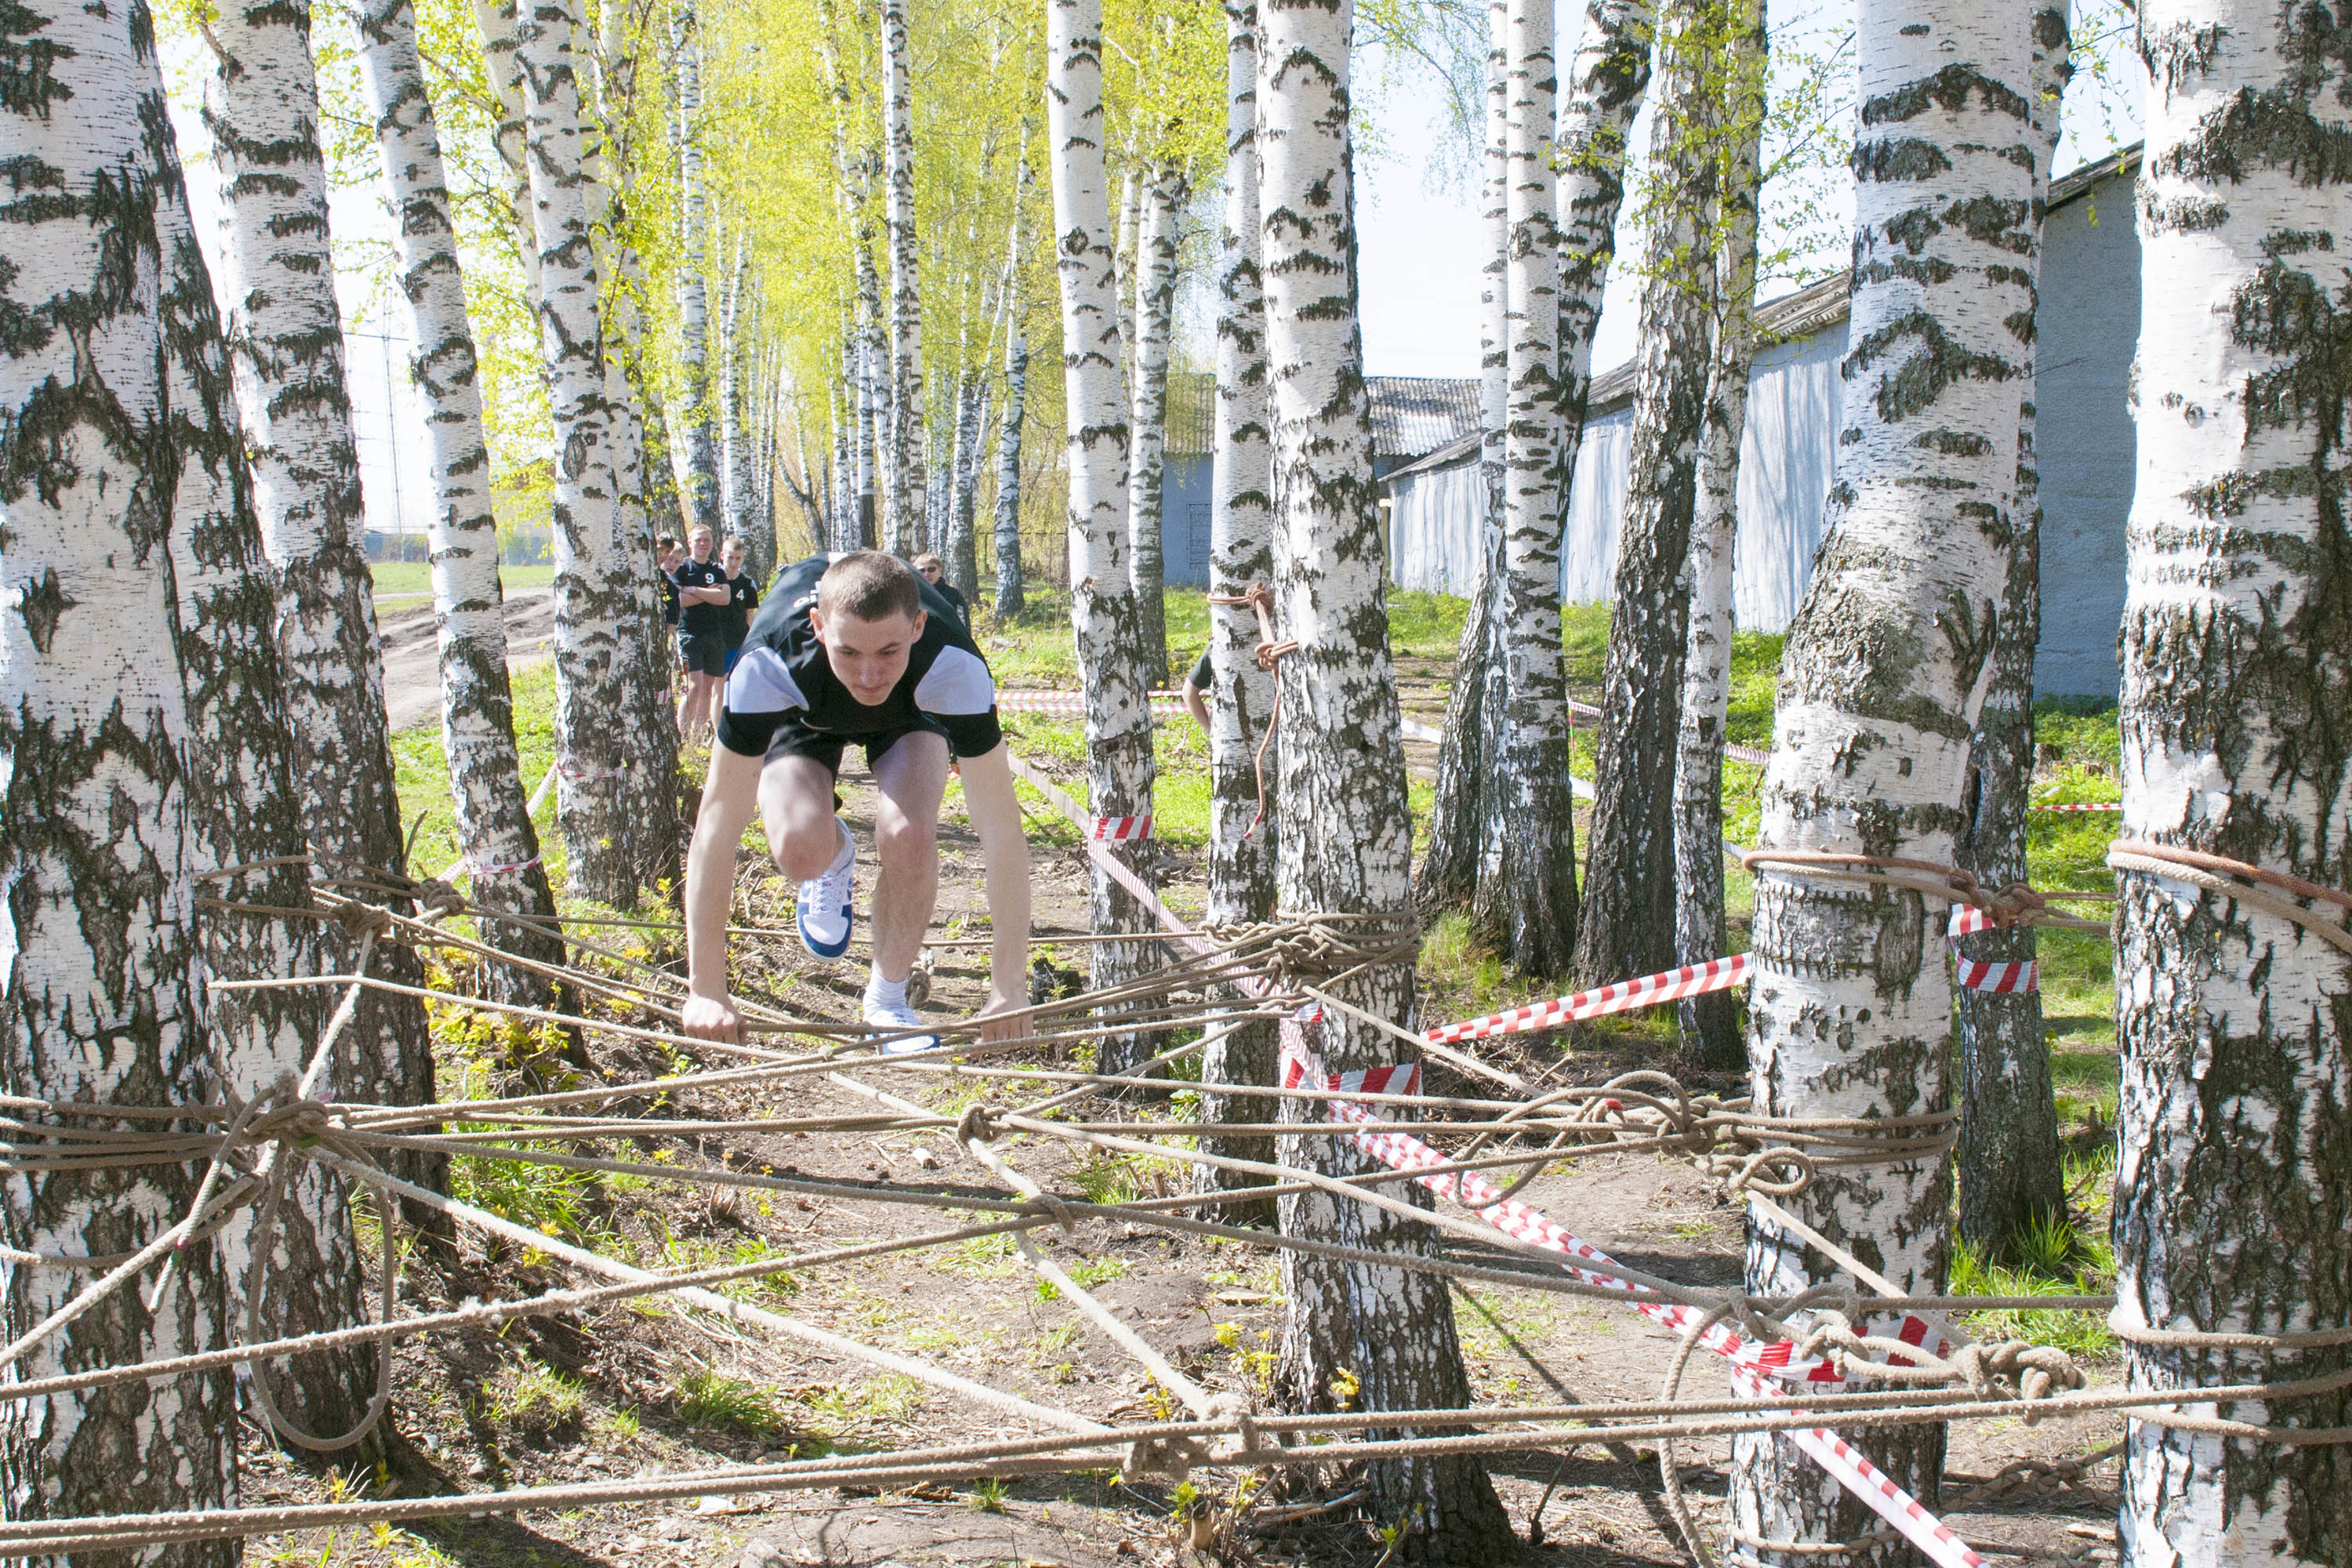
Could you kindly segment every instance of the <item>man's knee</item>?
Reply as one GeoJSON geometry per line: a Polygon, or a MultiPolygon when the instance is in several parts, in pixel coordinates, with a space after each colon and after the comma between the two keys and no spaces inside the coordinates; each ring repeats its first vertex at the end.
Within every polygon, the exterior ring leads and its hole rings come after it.
{"type": "Polygon", "coordinates": [[[877,856],[887,865],[936,855],[937,828],[936,820],[910,818],[896,812],[885,812],[876,825],[875,833],[877,856]]]}
{"type": "Polygon", "coordinates": [[[808,881],[822,876],[831,866],[840,848],[840,831],[830,816],[820,822],[806,822],[771,826],[769,834],[772,860],[782,875],[793,881],[808,881]]]}

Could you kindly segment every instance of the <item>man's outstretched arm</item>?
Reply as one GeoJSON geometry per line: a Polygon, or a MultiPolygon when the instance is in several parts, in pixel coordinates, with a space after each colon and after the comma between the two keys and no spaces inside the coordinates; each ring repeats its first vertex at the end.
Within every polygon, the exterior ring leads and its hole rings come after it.
{"type": "MultiPolygon", "coordinates": [[[[992,993],[982,1016],[1025,1007],[1032,895],[1027,846],[1005,745],[1002,742],[983,754],[958,758],[969,816],[982,846],[992,934],[992,993]]],[[[1032,1031],[1027,1022],[1008,1020],[982,1030],[983,1040],[1014,1039],[1032,1031]]]]}
{"type": "Polygon", "coordinates": [[[733,1042],[740,1038],[740,1016],[729,994],[727,921],[730,908],[736,849],[755,812],[763,758],[743,755],[720,743],[712,747],[707,781],[688,858],[685,903],[688,955],[688,994],[682,1011],[683,1032],[695,1037],[733,1042]]]}

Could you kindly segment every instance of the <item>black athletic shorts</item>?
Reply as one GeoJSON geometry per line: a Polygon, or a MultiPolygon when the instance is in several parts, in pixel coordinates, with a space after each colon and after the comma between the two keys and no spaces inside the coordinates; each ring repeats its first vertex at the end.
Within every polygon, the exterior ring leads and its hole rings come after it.
{"type": "Polygon", "coordinates": [[[716,678],[725,675],[728,651],[723,634],[697,634],[680,631],[677,638],[682,668],[688,674],[700,673],[716,678]]]}
{"type": "MultiPolygon", "coordinates": [[[[944,727],[923,715],[915,721],[866,733],[847,734],[813,729],[788,718],[779,721],[765,750],[764,760],[770,762],[782,756],[800,756],[817,761],[837,777],[845,746],[854,742],[864,746],[869,770],[902,738],[915,733],[935,733],[946,739],[944,727]]],[[[723,744],[728,739],[727,716],[722,714],[720,739],[723,744]]]]}

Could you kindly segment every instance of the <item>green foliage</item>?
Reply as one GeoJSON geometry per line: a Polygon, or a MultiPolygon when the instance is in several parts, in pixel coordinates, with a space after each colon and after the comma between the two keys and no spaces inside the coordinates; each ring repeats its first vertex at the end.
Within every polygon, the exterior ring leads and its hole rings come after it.
{"type": "MultiPolygon", "coordinates": [[[[1096,1286],[1125,1276],[1129,1267],[1124,1259],[1106,1256],[1064,1265],[1064,1271],[1076,1285],[1084,1289],[1092,1290],[1096,1286]]],[[[1042,1301],[1052,1301],[1060,1299],[1061,1290],[1054,1282],[1041,1278],[1036,1286],[1036,1296],[1042,1301]]]]}
{"type": "Polygon", "coordinates": [[[762,1435],[779,1431],[786,1425],[782,1407],[774,1390],[701,1368],[680,1380],[676,1390],[678,1418],[693,1426],[762,1435]]]}
{"type": "Polygon", "coordinates": [[[506,1371],[496,1382],[489,1395],[488,1412],[492,1420],[534,1431],[547,1431],[579,1422],[586,1407],[585,1392],[581,1383],[535,1363],[506,1371]]]}
{"type": "MultiPolygon", "coordinates": [[[[2078,1232],[2069,1221],[2055,1219],[2035,1225],[2020,1241],[2024,1259],[2016,1268],[1990,1263],[1964,1241],[1955,1241],[1949,1289],[1956,1295],[2017,1297],[2105,1294],[2113,1289],[2113,1255],[2103,1239],[2078,1232]]],[[[2114,1342],[2098,1312],[2004,1309],[1969,1314],[1963,1321],[1969,1333],[1983,1340],[2024,1340],[2054,1346],[2081,1356],[2099,1356],[2112,1352],[2114,1342]]]]}

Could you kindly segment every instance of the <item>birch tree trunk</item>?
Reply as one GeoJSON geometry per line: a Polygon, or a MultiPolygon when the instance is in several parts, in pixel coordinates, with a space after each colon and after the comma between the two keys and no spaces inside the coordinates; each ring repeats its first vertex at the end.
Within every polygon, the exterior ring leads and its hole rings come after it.
{"type": "Polygon", "coordinates": [[[887,403],[879,395],[883,379],[877,339],[880,306],[878,282],[868,242],[861,236],[856,258],[858,335],[856,374],[858,398],[856,481],[858,548],[878,548],[881,539],[879,518],[880,461],[887,444],[887,403]]]}
{"type": "MultiPolygon", "coordinates": [[[[180,664],[169,531],[190,479],[170,419],[171,377],[218,343],[166,342],[157,318],[172,265],[195,266],[184,243],[164,249],[163,208],[184,201],[152,36],[138,11],[58,5],[17,9],[9,25],[20,52],[1,110],[15,176],[43,193],[4,208],[11,265],[0,270],[0,468],[7,521],[8,613],[0,616],[0,849],[9,960],[0,995],[0,1084],[11,1095],[137,1104],[202,1103],[213,1084],[190,873],[203,851],[189,824],[189,718],[180,664]]],[[[236,1419],[234,1380],[228,1371],[10,1404],[0,1415],[0,1491],[10,1521],[234,1505],[236,1419]]],[[[182,1219],[199,1183],[193,1164],[20,1172],[0,1220],[0,1238],[20,1251],[101,1257],[142,1247],[182,1219]]],[[[228,1341],[220,1256],[202,1244],[184,1249],[151,1307],[145,1289],[121,1289],[15,1363],[16,1379],[218,1348],[228,1341]]],[[[11,1265],[0,1275],[5,1332],[14,1340],[92,1281],[86,1271],[11,1265]]],[[[144,1559],[169,1568],[231,1568],[241,1546],[222,1541],[172,1546],[144,1559]]]]}
{"type": "MultiPolygon", "coordinates": [[[[394,227],[395,256],[415,344],[410,373],[426,405],[435,503],[428,526],[442,692],[442,735],[458,842],[471,874],[474,899],[490,909],[544,922],[555,915],[515,742],[496,532],[474,342],[467,318],[437,129],[423,78],[411,0],[369,0],[357,12],[362,69],[390,200],[400,216],[394,227]]],[[[562,942],[493,920],[483,923],[485,939],[526,961],[561,965],[562,942]]],[[[492,999],[544,1007],[554,993],[544,978],[517,966],[491,967],[492,999]]]]}
{"type": "Polygon", "coordinates": [[[709,371],[709,315],[706,270],[709,222],[701,133],[700,32],[695,0],[684,0],[672,14],[675,109],[671,128],[679,178],[679,253],[675,265],[675,286],[678,313],[678,353],[685,406],[677,411],[686,431],[686,488],[688,522],[718,530],[721,523],[719,458],[709,371]]]}
{"type": "Polygon", "coordinates": [[[726,532],[749,542],[767,532],[761,524],[761,506],[758,491],[756,447],[751,416],[752,392],[746,371],[753,340],[751,322],[757,309],[751,295],[757,281],[750,271],[742,221],[735,222],[734,254],[727,292],[722,339],[720,407],[723,449],[722,490],[726,532]]]}
{"type": "Polygon", "coordinates": [[[997,446],[994,525],[995,569],[995,610],[1000,617],[1018,616],[1024,610],[1025,599],[1020,529],[1021,465],[1029,353],[1022,308],[1016,304],[1009,324],[1006,354],[1006,410],[997,446]]]}
{"type": "Polygon", "coordinates": [[[515,20],[516,57],[526,84],[526,124],[542,289],[537,312],[554,432],[553,452],[559,826],[566,840],[570,885],[573,892],[625,907],[636,901],[636,828],[630,820],[624,733],[614,716],[626,712],[643,649],[635,612],[640,564],[625,547],[614,486],[613,424],[583,165],[583,146],[571,23],[565,7],[536,5],[515,20]]]}
{"type": "MultiPolygon", "coordinates": [[[[162,476],[176,466],[170,521],[171,583],[176,597],[180,671],[187,708],[187,813],[193,871],[247,866],[250,870],[204,883],[206,896],[266,908],[301,910],[312,900],[303,809],[291,773],[295,750],[287,722],[271,575],[255,515],[226,343],[173,149],[174,176],[153,192],[152,214],[161,295],[155,313],[164,356],[162,476]]],[[[258,1309],[273,1334],[330,1331],[357,1321],[362,1268],[343,1182],[308,1161],[290,1173],[273,1235],[271,1288],[258,1309]]],[[[328,996],[317,990],[208,991],[211,1031],[230,1083],[250,1099],[305,1067],[328,1017],[328,996]]],[[[268,979],[325,971],[319,923],[249,913],[215,917],[199,924],[207,974],[222,979],[268,979]]],[[[375,1388],[373,1352],[307,1355],[268,1370],[280,1415],[329,1439],[359,1426],[375,1388]]],[[[255,1225],[249,1209],[220,1232],[221,1266],[232,1325],[257,1310],[247,1290],[255,1225]]]]}
{"type": "Polygon", "coordinates": [[[1631,131],[1649,86],[1654,12],[1654,0],[1590,0],[1570,71],[1569,105],[1560,117],[1558,137],[1559,250],[1558,362],[1565,429],[1561,494],[1568,493],[1581,440],[1591,377],[1591,354],[1614,251],[1631,131]]]}
{"type": "Polygon", "coordinates": [[[484,51],[484,74],[496,101],[492,121],[492,143],[507,176],[508,215],[524,286],[523,299],[535,311],[540,295],[537,247],[534,240],[520,73],[514,56],[512,0],[474,0],[474,14],[484,51]]]}
{"type": "Polygon", "coordinates": [[[1141,677],[1148,687],[1165,688],[1169,682],[1164,603],[1163,494],[1167,382],[1177,274],[1178,223],[1186,184],[1179,171],[1161,165],[1145,182],[1138,229],[1134,280],[1136,358],[1131,362],[1133,456],[1130,476],[1129,521],[1130,576],[1138,604],[1143,661],[1141,677]]]}
{"type": "Polygon", "coordinates": [[[986,388],[985,377],[976,373],[966,381],[961,393],[956,446],[957,463],[945,557],[948,577],[971,605],[978,601],[978,571],[975,535],[977,497],[986,388]]]}
{"type": "Polygon", "coordinates": [[[1721,52],[1716,7],[1704,0],[1676,0],[1657,47],[1664,89],[1654,119],[1651,164],[1667,186],[1650,218],[1627,495],[1622,516],[1575,963],[1578,983],[1593,985],[1670,969],[1675,951],[1674,773],[1689,612],[1687,565],[1713,351],[1718,188],[1717,154],[1721,52]]]}
{"type": "MultiPolygon", "coordinates": [[[[1843,411],[1826,535],[1782,660],[1774,754],[1763,785],[1762,847],[1951,862],[1969,736],[1990,678],[2014,510],[2021,353],[2032,329],[2032,285],[2014,264],[2031,247],[2034,171],[2011,154],[2032,133],[2031,1],[1965,15],[1895,7],[1861,14],[1855,247],[1843,411]]],[[[1876,1118],[1941,1112],[1947,1106],[1951,984],[1944,963],[1945,909],[1908,891],[1831,879],[1804,868],[1764,868],[1758,877],[1750,994],[1750,1086],[1755,1109],[1771,1116],[1876,1118]]],[[[1941,1159],[1822,1172],[1791,1211],[1907,1292],[1937,1293],[1946,1278],[1950,1186],[1941,1159]]],[[[1735,1440],[1734,1523],[1767,1540],[1843,1541],[1872,1517],[1785,1438],[1752,1435],[1735,1440]]],[[[1750,1214],[1745,1280],[1750,1293],[1789,1296],[1836,1277],[1799,1238],[1750,1214]]],[[[1942,1468],[1944,1429],[1920,1426],[1861,1436],[1855,1444],[1931,1510],[1942,1468]]],[[[1878,1547],[1870,1562],[1908,1561],[1907,1548],[1878,1547]]]]}
{"type": "MultiPolygon", "coordinates": [[[[1675,963],[1698,963],[1727,954],[1722,778],[1733,630],[1737,493],[1754,350],[1761,142],[1769,74],[1769,37],[1764,0],[1732,0],[1706,13],[1723,38],[1722,84],[1726,100],[1718,226],[1721,257],[1715,340],[1686,567],[1688,628],[1673,783],[1675,963]]],[[[1678,1003],[1684,1071],[1733,1072],[1744,1064],[1735,997],[1719,991],[1678,1003]]]]}
{"type": "MultiPolygon", "coordinates": [[[[1048,0],[1046,105],[1063,328],[1071,600],[1080,683],[1087,699],[1086,728],[1090,811],[1101,817],[1150,815],[1156,770],[1136,605],[1125,557],[1129,433],[1122,387],[1104,164],[1100,0],[1048,0]]],[[[1142,904],[1097,865],[1091,868],[1091,929],[1097,934],[1150,931],[1155,925],[1142,904]]],[[[1092,944],[1091,984],[1099,990],[1146,973],[1153,962],[1151,943],[1104,942],[1092,944]]],[[[1119,1072],[1144,1055],[1138,1036],[1104,1036],[1097,1071],[1119,1072]]],[[[1147,840],[1124,839],[1106,847],[1150,886],[1157,862],[1147,840]]]]}
{"type": "Polygon", "coordinates": [[[1137,331],[1135,280],[1139,271],[1139,247],[1140,236],[1142,176],[1134,154],[1134,127],[1130,127],[1129,142],[1121,158],[1127,166],[1122,176],[1114,267],[1113,284],[1116,294],[1123,392],[1131,399],[1132,388],[1129,381],[1139,356],[1137,331]]]}
{"type": "MultiPolygon", "coordinates": [[[[1278,893],[1280,912],[1374,916],[1358,933],[1409,931],[1411,830],[1385,600],[1386,562],[1371,472],[1370,420],[1358,321],[1349,110],[1351,5],[1268,2],[1260,11],[1261,256],[1276,500],[1271,525],[1278,629],[1299,645],[1276,677],[1285,683],[1278,893]]],[[[1287,1316],[1276,1384],[1287,1404],[1310,1410],[1335,1405],[1334,1374],[1353,1373],[1360,1408],[1399,1410],[1464,1405],[1469,1397],[1446,1283],[1427,1274],[1285,1255],[1287,1316]]],[[[1478,1460],[1453,1456],[1379,1460],[1370,1468],[1369,1516],[1400,1530],[1399,1560],[1488,1564],[1512,1553],[1511,1528],[1478,1460]]],[[[1376,1249],[1427,1247],[1423,1226],[1316,1192],[1280,1201],[1285,1231],[1376,1249]]],[[[1343,1001],[1402,1026],[1416,1005],[1412,962],[1370,964],[1338,985],[1343,1001]]],[[[1391,1037],[1336,1011],[1313,1031],[1331,1071],[1390,1064],[1399,1052],[1391,1037]]],[[[1342,1140],[1285,1138],[1284,1163],[1340,1174],[1368,1168],[1370,1158],[1342,1140]]],[[[1328,1110],[1313,1102],[1283,1101],[1285,1117],[1323,1121],[1328,1110]]]]}
{"type": "MultiPolygon", "coordinates": [[[[2352,892],[2352,531],[2347,531],[2346,393],[2352,384],[2344,163],[2313,155],[2350,137],[2341,23],[2324,11],[2168,1],[2142,9],[2139,47],[2152,79],[2139,207],[2145,282],[2137,396],[2138,459],[2123,632],[2124,837],[2223,857],[2352,892]]],[[[2352,1318],[2351,957],[2265,908],[2147,870],[2145,862],[2120,867],[2116,987],[2123,1059],[2114,1227],[2119,1325],[2270,1335],[2338,1329],[2352,1318]]],[[[2337,1564],[2352,1557],[2352,1458],[2344,1447],[2274,1446],[2128,1425],[2117,1545],[2128,1565],[2337,1564]]],[[[2131,1384],[2152,1389],[2343,1376],[2352,1346],[2253,1354],[2131,1343],[2131,1384]]],[[[2183,1414],[2305,1428],[2352,1423],[2352,1394],[2340,1387],[2311,1397],[2219,1405],[2181,1401],[2183,1414]]],[[[2319,902],[2305,921],[2345,930],[2346,911],[2319,902]]]]}
{"type": "Polygon", "coordinates": [[[1027,161],[1028,122],[1024,121],[1015,170],[1012,216],[1003,287],[1005,316],[1005,404],[1003,422],[997,437],[993,530],[995,563],[995,612],[1001,619],[1021,615],[1025,599],[1020,531],[1021,460],[1025,413],[1028,348],[1026,334],[1027,303],[1024,280],[1024,221],[1032,173],[1027,161]]]}
{"type": "Polygon", "coordinates": [[[1426,850],[1414,884],[1417,903],[1430,911],[1467,902],[1476,890],[1487,807],[1488,781],[1497,752],[1503,706],[1501,646],[1496,601],[1501,586],[1509,405],[1507,301],[1510,230],[1508,219],[1508,11],[1504,0],[1490,0],[1481,216],[1489,253],[1482,273],[1480,409],[1482,505],[1480,567],[1457,651],[1454,682],[1448,698],[1426,850]]]}
{"type": "MultiPolygon", "coordinates": [[[[1957,1154],[1958,1235],[1988,1257],[2009,1257],[2021,1232],[2032,1220],[2063,1217],[2067,1204],[2041,996],[2033,987],[1998,993],[1961,987],[1956,992],[1961,1075],[1962,1129],[1957,1154]]],[[[1966,795],[1958,862],[1994,889],[2028,880],[2028,808],[2034,761],[2033,668],[2040,630],[2038,468],[2035,457],[2035,340],[2026,342],[2019,454],[2017,522],[2008,552],[2006,589],[1993,676],[1971,744],[1972,787],[1966,795]]],[[[2036,211],[2042,209],[2060,126],[2061,96],[2071,71],[2069,7],[2062,0],[2033,14],[2032,151],[2036,211]]],[[[2032,963],[2036,935],[2030,928],[1979,931],[1961,939],[1961,952],[1971,961],[2032,963]]],[[[2038,290],[2042,233],[2036,224],[2025,266],[2038,290]]]]}
{"type": "Polygon", "coordinates": [[[886,222],[890,258],[889,295],[891,416],[887,485],[890,549],[903,556],[918,551],[929,490],[926,473],[924,381],[919,273],[919,241],[916,226],[910,74],[905,0],[882,0],[881,21],[885,70],[886,222]]]}
{"type": "Polygon", "coordinates": [[[1560,540],[1565,486],[1561,443],[1555,184],[1551,141],[1557,87],[1549,0],[1513,0],[1507,9],[1507,216],[1510,226],[1507,363],[1509,398],[1503,553],[1496,607],[1504,700],[1490,787],[1485,792],[1485,821],[1474,916],[1479,932],[1499,953],[1531,975],[1558,974],[1570,961],[1577,919],[1567,707],[1560,659],[1560,540]]]}
{"type": "MultiPolygon", "coordinates": [[[[1261,245],[1256,134],[1257,14],[1255,0],[1228,0],[1225,195],[1220,262],[1209,593],[1213,598],[1240,596],[1275,576],[1270,536],[1272,485],[1265,313],[1259,264],[1261,245]]],[[[1269,751],[1263,819],[1255,757],[1272,716],[1275,678],[1257,664],[1258,622],[1252,607],[1213,604],[1210,605],[1211,832],[1208,862],[1208,920],[1213,923],[1265,921],[1275,907],[1279,757],[1269,751]]],[[[1254,1024],[1207,1047],[1202,1060],[1202,1123],[1264,1121],[1265,1101],[1207,1093],[1213,1085],[1276,1083],[1277,1044],[1273,1023],[1254,1024]]],[[[1265,1163],[1276,1156],[1272,1139],[1255,1136],[1204,1137],[1204,1151],[1265,1163]]],[[[1195,1178],[1200,1192],[1238,1190],[1264,1184],[1262,1177],[1200,1166],[1195,1178]]],[[[1252,1221],[1272,1217],[1262,1201],[1246,1207],[1252,1221]]],[[[1227,1205],[1223,1213],[1231,1221],[1240,1205],[1227,1205]]]]}
{"type": "Polygon", "coordinates": [[[617,287],[599,289],[599,321],[607,325],[600,345],[612,469],[615,538],[627,571],[615,658],[624,668],[622,811],[630,829],[625,880],[632,889],[677,885],[682,837],[677,788],[679,740],[669,694],[676,651],[661,607],[655,571],[654,527],[646,499],[656,466],[646,458],[641,302],[650,293],[645,269],[630,235],[626,206],[633,185],[635,160],[608,126],[626,128],[642,34],[630,26],[630,13],[616,5],[604,8],[602,37],[589,33],[576,0],[562,0],[576,61],[584,56],[597,67],[590,79],[604,94],[604,108],[582,101],[581,189],[598,278],[617,279],[617,287]],[[607,172],[620,170],[617,184],[607,172]]]}
{"type": "MultiPolygon", "coordinates": [[[[333,862],[405,873],[404,846],[389,744],[371,584],[362,542],[363,510],[343,372],[341,322],[333,288],[327,199],[307,0],[225,6],[208,34],[216,63],[205,110],[223,182],[223,267],[237,400],[252,467],[254,510],[276,583],[278,645],[305,829],[311,847],[333,862]]],[[[346,1033],[359,1070],[345,1093],[399,1104],[433,1100],[433,1068],[424,1009],[415,999],[371,990],[346,1033]]],[[[378,975],[413,984],[423,975],[412,948],[387,946],[378,954],[378,975]]],[[[356,950],[339,927],[324,933],[327,954],[340,963],[356,950]]]]}

